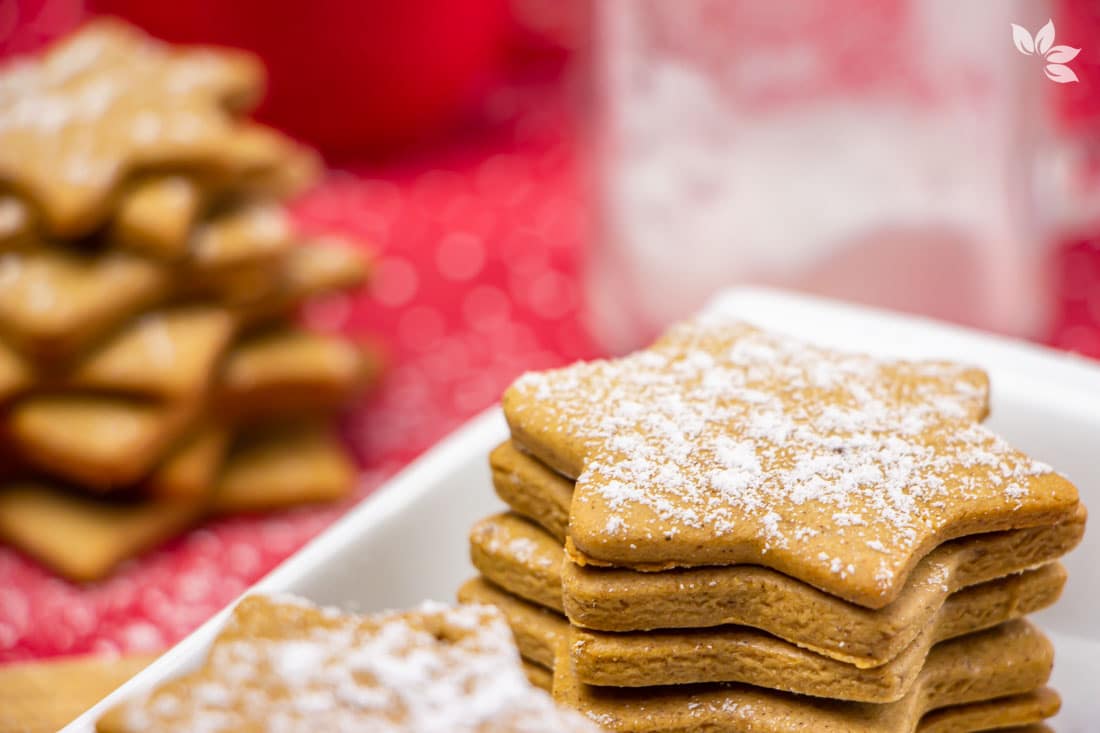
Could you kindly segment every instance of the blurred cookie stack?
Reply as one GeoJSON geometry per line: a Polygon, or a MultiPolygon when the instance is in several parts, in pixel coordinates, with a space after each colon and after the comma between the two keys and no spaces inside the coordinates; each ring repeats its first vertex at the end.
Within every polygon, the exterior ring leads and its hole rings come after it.
{"type": "Polygon", "coordinates": [[[331,415],[370,379],[377,365],[364,348],[347,341],[302,330],[293,324],[294,309],[309,299],[361,285],[368,272],[363,255],[340,241],[297,236],[281,202],[311,182],[320,168],[314,154],[243,116],[262,94],[262,70],[252,58],[232,51],[167,47],[116,21],[96,21],[37,58],[19,59],[0,68],[0,456],[0,537],[71,580],[101,579],[120,562],[213,514],[267,510],[342,497],[353,487],[354,466],[331,430],[331,415]]]}

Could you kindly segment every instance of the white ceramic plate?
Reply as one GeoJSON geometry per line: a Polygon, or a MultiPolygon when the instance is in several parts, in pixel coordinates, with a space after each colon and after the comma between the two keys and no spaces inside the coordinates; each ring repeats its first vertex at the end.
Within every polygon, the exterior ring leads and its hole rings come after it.
{"type": "MultiPolygon", "coordinates": [[[[501,414],[494,408],[471,420],[258,583],[251,592],[292,592],[322,603],[369,611],[410,606],[426,598],[450,600],[459,584],[474,573],[467,558],[467,532],[473,521],[501,507],[491,489],[486,455],[508,433],[501,414]]],[[[949,359],[976,364],[990,372],[993,389],[992,426],[1016,445],[1068,474],[1080,488],[1086,505],[1100,506],[1100,367],[1078,357],[930,321],[766,290],[744,289],[723,296],[747,321],[824,345],[887,356],[949,359]]],[[[1065,707],[1055,722],[1058,731],[1100,731],[1100,531],[1093,530],[1066,560],[1070,579],[1061,603],[1036,617],[1057,645],[1057,660],[1052,684],[1063,693],[1065,707]]],[[[64,729],[65,733],[89,733],[105,708],[198,664],[226,616],[222,611],[121,688],[64,729]]]]}

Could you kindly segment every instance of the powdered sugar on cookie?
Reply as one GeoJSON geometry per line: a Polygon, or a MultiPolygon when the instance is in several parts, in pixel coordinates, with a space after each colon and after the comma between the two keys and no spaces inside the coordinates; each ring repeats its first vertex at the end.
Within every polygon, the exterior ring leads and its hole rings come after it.
{"type": "Polygon", "coordinates": [[[580,363],[560,370],[523,375],[505,397],[505,410],[515,435],[537,454],[554,453],[578,472],[570,534],[582,553],[615,564],[681,565],[757,561],[773,553],[816,576],[871,578],[882,589],[894,588],[920,548],[953,535],[953,525],[970,520],[967,512],[1001,517],[989,529],[1012,526],[1003,516],[1051,504],[1048,488],[1035,482],[1053,477],[1058,507],[1075,504],[1076,491],[1046,465],[1026,457],[980,423],[987,405],[987,379],[980,370],[950,363],[884,361],[817,348],[788,337],[767,333],[715,311],[672,329],[651,348],[617,360],[580,363]],[[713,553],[699,556],[701,540],[713,553]],[[613,549],[633,545],[632,554],[613,549]]]}
{"type": "Polygon", "coordinates": [[[46,225],[61,234],[82,234],[95,228],[108,213],[105,204],[123,175],[140,166],[189,163],[227,168],[234,164],[239,136],[235,131],[230,107],[256,97],[262,84],[259,64],[247,56],[230,51],[176,50],[116,21],[100,19],[92,22],[39,57],[11,61],[0,70],[0,177],[13,182],[34,199],[46,225]]]}
{"type": "Polygon", "coordinates": [[[504,531],[501,525],[490,521],[483,521],[476,525],[472,532],[472,539],[483,547],[489,553],[503,556],[529,566],[548,568],[556,565],[553,553],[548,553],[529,537],[519,536],[509,536],[510,532],[504,531]]]}
{"type": "Polygon", "coordinates": [[[578,715],[556,708],[548,696],[528,683],[504,618],[492,607],[426,603],[411,612],[365,617],[320,611],[298,601],[287,603],[254,597],[246,600],[215,645],[204,670],[164,685],[147,699],[110,715],[104,720],[107,730],[151,730],[217,733],[224,731],[360,731],[438,733],[446,731],[521,731],[528,733],[595,730],[578,715]]]}

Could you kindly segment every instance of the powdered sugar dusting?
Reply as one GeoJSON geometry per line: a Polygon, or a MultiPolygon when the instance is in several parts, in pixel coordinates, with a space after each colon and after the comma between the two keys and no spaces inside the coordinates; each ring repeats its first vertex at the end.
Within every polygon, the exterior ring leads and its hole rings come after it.
{"type": "Polygon", "coordinates": [[[987,382],[981,370],[944,362],[892,362],[817,348],[790,338],[762,332],[716,309],[675,328],[650,349],[617,360],[580,363],[555,371],[526,374],[515,383],[507,412],[512,425],[529,423],[531,435],[557,430],[583,452],[573,507],[609,515],[601,523],[604,536],[640,544],[698,529],[711,536],[756,542],[760,554],[783,549],[842,579],[860,572],[884,588],[895,582],[911,551],[952,517],[952,509],[972,500],[993,500],[1019,507],[1028,498],[1032,478],[1051,473],[1050,468],[1021,454],[979,423],[987,401],[987,382]],[[835,547],[828,558],[818,558],[818,550],[835,547]]]}
{"type": "Polygon", "coordinates": [[[244,601],[245,621],[233,621],[212,649],[205,671],[167,684],[143,702],[125,709],[126,730],[196,731],[206,733],[243,730],[292,731],[361,731],[433,733],[447,731],[594,731],[578,714],[558,709],[544,692],[532,687],[526,679],[509,630],[502,616],[492,607],[426,603],[414,611],[362,618],[333,612],[319,613],[299,602],[277,604],[259,597],[244,601]],[[259,609],[265,614],[258,622],[246,617],[259,609]]]}
{"type": "Polygon", "coordinates": [[[26,226],[28,217],[26,207],[20,200],[10,196],[0,196],[0,239],[12,236],[26,226]]]}
{"type": "Polygon", "coordinates": [[[145,162],[162,163],[171,157],[209,155],[214,146],[228,144],[231,120],[222,108],[225,97],[245,91],[242,86],[257,83],[233,55],[173,49],[115,21],[95,20],[41,56],[8,62],[0,72],[0,169],[6,179],[18,181],[23,189],[42,195],[37,202],[46,218],[69,215],[73,203],[92,207],[127,167],[145,162]],[[189,77],[186,87],[170,83],[181,76],[189,77]]]}
{"type": "Polygon", "coordinates": [[[488,553],[532,567],[550,568],[557,564],[553,553],[548,553],[529,537],[511,535],[507,529],[490,518],[477,524],[472,531],[474,540],[488,553]]]}

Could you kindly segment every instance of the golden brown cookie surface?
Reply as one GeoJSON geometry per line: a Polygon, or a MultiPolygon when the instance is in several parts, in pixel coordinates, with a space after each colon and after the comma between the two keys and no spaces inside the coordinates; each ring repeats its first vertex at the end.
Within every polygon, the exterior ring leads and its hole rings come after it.
{"type": "Polygon", "coordinates": [[[33,371],[19,354],[2,341],[0,341],[0,403],[7,402],[8,399],[24,390],[33,383],[33,371]]]}
{"type": "Polygon", "coordinates": [[[1008,531],[959,539],[938,549],[919,564],[895,602],[880,609],[868,609],[831,596],[769,569],[756,566],[687,569],[668,573],[638,573],[630,570],[581,568],[566,560],[563,564],[563,605],[575,625],[607,630],[667,628],[675,623],[682,628],[700,628],[727,622],[759,628],[829,657],[865,667],[875,666],[898,655],[933,618],[953,591],[1056,560],[1078,544],[1084,530],[1084,515],[1076,521],[1050,527],[1008,531]]]}
{"type": "Polygon", "coordinates": [[[192,268],[197,272],[210,274],[257,262],[274,263],[285,254],[292,244],[293,230],[288,216],[281,206],[265,202],[249,202],[210,219],[197,229],[190,253],[192,268]]]}
{"type": "MultiPolygon", "coordinates": [[[[812,652],[759,630],[741,626],[625,633],[601,632],[574,628],[570,651],[578,679],[588,684],[615,687],[639,687],[710,682],[737,682],[814,696],[869,702],[893,702],[908,692],[934,643],[987,628],[1047,607],[1056,601],[1065,583],[1065,569],[1056,562],[1039,568],[993,580],[952,593],[930,619],[917,630],[917,637],[894,657],[872,667],[859,667],[812,652]]],[[[471,556],[485,579],[507,592],[510,602],[487,596],[483,599],[502,607],[518,638],[537,639],[538,616],[519,617],[514,609],[525,605],[520,598],[560,613],[561,548],[546,534],[515,515],[504,514],[481,520],[471,533],[471,556]]],[[[679,593],[688,602],[699,602],[689,587],[679,593]]],[[[772,605],[773,615],[785,614],[789,609],[772,605]]]]}
{"type": "Polygon", "coordinates": [[[1040,722],[1054,716],[1061,708],[1061,701],[1057,693],[1049,688],[1042,688],[1031,693],[1003,697],[988,701],[958,706],[952,706],[933,711],[922,718],[918,733],[957,733],[961,731],[997,731],[1001,733],[1053,733],[1052,729],[1040,722]],[[1023,723],[1032,723],[1023,727],[1005,727],[1019,725],[1023,723]]]}
{"type": "Polygon", "coordinates": [[[164,500],[186,500],[206,502],[214,490],[218,474],[223,466],[225,455],[230,442],[230,431],[227,426],[208,421],[200,425],[178,443],[161,464],[157,466],[147,479],[143,482],[142,489],[152,497],[164,500]]]}
{"type": "MultiPolygon", "coordinates": [[[[1056,525],[960,538],[937,548],[919,562],[896,600],[876,611],[837,599],[766,567],[750,565],[691,568],[645,574],[625,568],[580,567],[566,559],[562,566],[563,604],[574,624],[602,631],[633,631],[666,628],[701,628],[733,623],[760,628],[831,657],[864,666],[874,666],[896,656],[916,638],[952,591],[1051,562],[1073,549],[1083,537],[1087,513],[1081,505],[1069,521],[1056,525]]],[[[571,496],[570,483],[537,460],[506,445],[496,448],[491,461],[498,493],[514,510],[539,522],[545,532],[565,532],[556,520],[567,513],[571,496]]],[[[495,563],[477,565],[487,575],[502,563],[499,553],[495,563]]],[[[512,530],[527,528],[531,526],[519,523],[512,530]]],[[[550,593],[544,583],[540,592],[550,593]]]]}
{"type": "Polygon", "coordinates": [[[577,714],[556,708],[549,697],[529,684],[508,628],[499,612],[487,606],[448,606],[429,602],[412,611],[360,617],[289,601],[252,597],[243,600],[212,648],[204,668],[163,684],[145,699],[122,704],[98,722],[99,733],[157,730],[259,733],[263,731],[368,730],[380,732],[531,733],[595,730],[577,714]]]}
{"type": "Polygon", "coordinates": [[[190,235],[202,205],[202,190],[194,180],[180,175],[165,175],[147,178],[135,183],[122,197],[113,219],[109,237],[112,244],[136,253],[170,261],[178,260],[187,254],[190,235]]]}
{"type": "Polygon", "coordinates": [[[563,544],[566,538],[570,507],[574,489],[574,482],[549,468],[536,459],[523,453],[510,441],[505,441],[490,453],[490,464],[494,488],[499,497],[515,512],[537,523],[563,544]]]}
{"type": "Polygon", "coordinates": [[[35,395],[22,399],[10,409],[5,426],[8,437],[26,461],[53,475],[79,482],[88,489],[107,490],[131,484],[143,477],[162,456],[167,447],[181,435],[194,415],[197,405],[192,403],[168,405],[153,402],[86,394],[35,395]]]}
{"type": "Polygon", "coordinates": [[[462,603],[474,603],[494,606],[503,613],[515,637],[518,649],[522,657],[548,670],[553,668],[555,651],[559,643],[567,637],[569,627],[565,619],[559,614],[514,596],[482,578],[473,578],[461,586],[456,597],[462,603]]]}
{"type": "Polygon", "coordinates": [[[302,254],[285,200],[318,178],[321,158],[283,134],[245,118],[262,91],[262,69],[255,58],[235,50],[169,46],[120,21],[100,16],[39,54],[0,63],[0,439],[0,485],[43,483],[43,500],[10,502],[21,515],[55,512],[61,523],[85,523],[85,535],[101,545],[82,566],[54,537],[37,544],[17,532],[18,543],[73,576],[90,577],[151,543],[150,531],[170,526],[153,507],[177,502],[191,518],[214,511],[258,511],[345,497],[356,479],[349,454],[320,424],[378,369],[367,349],[321,337],[313,339],[289,326],[295,308],[308,298],[359,284],[366,277],[366,257],[322,243],[302,254]],[[230,348],[246,337],[253,340],[233,358],[225,381],[220,372],[230,348]],[[110,544],[90,528],[97,521],[121,534],[110,544]],[[286,336],[260,343],[259,325],[286,336]]]}
{"type": "Polygon", "coordinates": [[[800,648],[758,630],[741,627],[726,627],[697,631],[662,631],[620,634],[573,629],[572,657],[577,677],[587,684],[616,687],[641,687],[718,682],[734,682],[818,697],[872,703],[892,703],[908,693],[924,664],[933,644],[988,628],[1048,607],[1057,600],[1065,583],[1066,571],[1058,562],[1042,568],[988,582],[954,593],[912,644],[893,659],[877,667],[863,669],[800,648]]]}
{"type": "Polygon", "coordinates": [[[94,581],[103,578],[122,562],[173,537],[198,519],[202,511],[201,505],[193,502],[108,501],[56,489],[41,483],[24,482],[0,487],[0,539],[16,547],[67,578],[76,581],[94,581]]]}
{"type": "Polygon", "coordinates": [[[154,660],[154,655],[142,654],[117,658],[105,656],[82,656],[31,662],[16,662],[0,666],[0,730],[22,733],[55,733],[154,660]]]}
{"type": "Polygon", "coordinates": [[[290,326],[266,330],[243,339],[232,348],[221,369],[218,402],[231,412],[252,420],[279,414],[307,414],[333,410],[345,403],[373,376],[372,363],[363,349],[344,339],[318,334],[290,326]]]}
{"type": "Polygon", "coordinates": [[[361,249],[333,237],[311,237],[287,254],[278,280],[279,286],[264,297],[243,307],[242,315],[247,323],[261,325],[288,314],[301,303],[312,298],[358,287],[365,282],[369,274],[369,260],[361,249]]]}
{"type": "Polygon", "coordinates": [[[281,509],[305,503],[333,501],[344,497],[352,490],[356,476],[355,467],[339,440],[327,428],[306,421],[272,426],[247,431],[236,439],[217,482],[212,502],[212,510],[218,513],[254,512],[281,509]]]}
{"type": "Polygon", "coordinates": [[[198,400],[207,389],[217,362],[229,344],[235,328],[235,318],[228,309],[215,305],[188,305],[170,307],[147,312],[81,360],[64,382],[66,388],[150,396],[171,400],[198,400]]]}
{"type": "Polygon", "coordinates": [[[530,662],[524,659],[522,663],[527,678],[532,685],[547,692],[551,692],[553,676],[549,668],[530,662]]]}
{"type": "Polygon", "coordinates": [[[358,287],[367,279],[370,267],[368,257],[360,246],[335,236],[322,236],[312,238],[292,255],[293,266],[288,269],[288,280],[295,291],[309,295],[358,287]]]}
{"type": "Polygon", "coordinates": [[[232,112],[253,103],[261,87],[261,70],[254,58],[226,50],[179,49],[166,46],[119,22],[99,19],[52,47],[42,57],[10,61],[0,72],[0,180],[33,201],[48,231],[56,236],[76,236],[89,232],[105,220],[120,183],[136,169],[170,167],[220,171],[231,169],[237,162],[233,150],[240,133],[232,112]]]}
{"type": "MultiPolygon", "coordinates": [[[[1048,679],[1053,659],[1052,647],[1039,631],[1025,621],[1017,621],[936,645],[909,694],[895,703],[881,704],[843,702],[793,695],[740,685],[711,685],[632,689],[601,688],[584,685],[575,676],[565,644],[559,647],[555,665],[554,696],[561,703],[578,709],[611,730],[631,731],[635,733],[716,730],[788,731],[803,730],[825,733],[912,733],[920,730],[923,715],[939,709],[941,718],[949,717],[948,707],[957,706],[953,714],[967,715],[965,706],[1011,696],[1043,695],[1051,702],[1042,707],[1039,720],[1057,712],[1057,698],[1050,693],[1039,693],[1048,679]]],[[[1036,721],[1034,704],[1020,708],[1006,704],[995,716],[968,716],[971,724],[950,730],[967,731],[1026,724],[1036,721]]]]}
{"type": "Polygon", "coordinates": [[[34,248],[0,254],[0,331],[14,348],[30,357],[51,360],[68,355],[119,325],[142,308],[167,293],[167,273],[154,263],[123,252],[111,252],[83,254],[58,248],[34,248]]]}
{"type": "Polygon", "coordinates": [[[181,281],[183,292],[202,297],[212,297],[224,303],[243,309],[271,297],[281,288],[285,261],[292,247],[294,234],[288,215],[280,206],[261,200],[246,200],[213,215],[199,224],[193,233],[181,281]]]}
{"type": "Polygon", "coordinates": [[[890,362],[824,350],[711,314],[673,328],[650,349],[613,361],[599,361],[521,377],[504,395],[504,408],[514,439],[553,468],[577,479],[568,529],[577,563],[608,564],[654,570],[672,567],[748,563],[767,565],[850,601],[876,609],[893,601],[919,558],[944,541],[969,534],[1053,523],[1072,515],[1078,500],[1076,488],[1052,469],[1020,453],[978,422],[986,411],[987,381],[981,371],[947,363],[890,362]]]}
{"type": "Polygon", "coordinates": [[[563,613],[561,575],[562,547],[556,540],[523,518],[511,513],[490,516],[476,523],[470,532],[470,550],[472,563],[482,574],[510,592],[547,608],[563,613]]]}
{"type": "Polygon", "coordinates": [[[24,202],[15,196],[7,195],[0,195],[0,252],[5,250],[23,244],[29,239],[32,225],[30,211],[24,202]]]}

